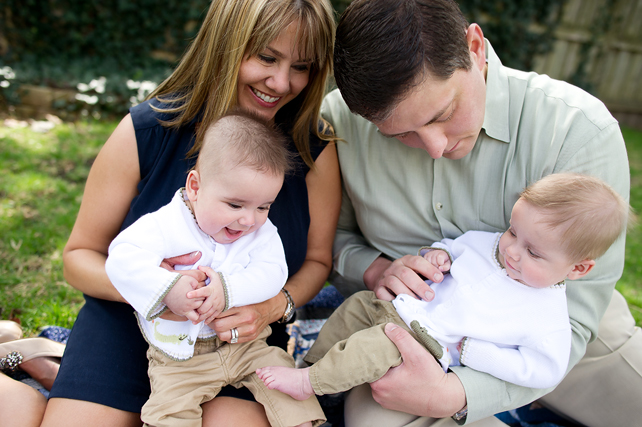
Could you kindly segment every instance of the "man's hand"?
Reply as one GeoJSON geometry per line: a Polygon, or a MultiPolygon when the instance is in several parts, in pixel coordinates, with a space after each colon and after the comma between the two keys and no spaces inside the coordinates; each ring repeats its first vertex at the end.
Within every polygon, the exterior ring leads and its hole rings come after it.
{"type": "Polygon", "coordinates": [[[205,321],[206,325],[214,320],[225,308],[226,303],[224,290],[218,273],[209,267],[199,265],[198,269],[206,274],[210,281],[208,285],[187,293],[187,298],[204,300],[197,311],[199,316],[196,322],[205,321]]]}
{"type": "Polygon", "coordinates": [[[443,273],[424,258],[420,256],[407,255],[394,261],[390,261],[382,257],[377,258],[368,268],[364,274],[364,282],[369,289],[375,292],[375,295],[380,299],[390,301],[400,294],[406,294],[430,301],[434,298],[434,293],[430,287],[420,275],[421,275],[435,282],[441,282],[443,278],[443,273]]]}
{"type": "Polygon", "coordinates": [[[450,270],[451,264],[450,258],[447,252],[443,250],[439,249],[430,249],[422,256],[428,261],[442,272],[447,272],[450,270]]]}
{"type": "Polygon", "coordinates": [[[458,377],[453,373],[446,374],[431,354],[404,329],[389,322],[385,328],[386,334],[398,348],[403,359],[402,364],[389,370],[381,379],[371,383],[372,393],[374,400],[385,408],[421,416],[427,416],[435,418],[442,418],[451,416],[466,405],[466,398],[464,389],[458,377]]]}

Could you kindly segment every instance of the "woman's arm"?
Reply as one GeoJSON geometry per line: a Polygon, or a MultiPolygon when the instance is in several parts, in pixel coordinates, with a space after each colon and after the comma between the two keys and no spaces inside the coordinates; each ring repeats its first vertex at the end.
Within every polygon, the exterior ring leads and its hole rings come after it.
{"type": "MultiPolygon", "coordinates": [[[[300,270],[290,277],[285,286],[291,295],[297,307],[311,300],[323,286],[329,275],[332,265],[332,245],[339,214],[341,199],[340,174],[335,144],[329,144],[322,152],[315,162],[316,168],[307,174],[306,179],[309,199],[310,221],[306,258],[300,270]]],[[[230,309],[210,325],[217,333],[222,340],[229,341],[231,337],[231,329],[236,327],[239,333],[239,342],[252,341],[269,324],[282,318],[288,302],[281,291],[277,296],[260,304],[230,309]]]]}
{"type": "Polygon", "coordinates": [[[100,151],[89,173],[80,209],[69,239],[63,251],[64,275],[69,284],[86,294],[97,298],[125,302],[109,280],[105,271],[105,262],[109,244],[118,233],[129,208],[131,201],[137,193],[137,185],[140,180],[140,174],[136,138],[131,116],[127,115],[119,124],[100,151]]]}

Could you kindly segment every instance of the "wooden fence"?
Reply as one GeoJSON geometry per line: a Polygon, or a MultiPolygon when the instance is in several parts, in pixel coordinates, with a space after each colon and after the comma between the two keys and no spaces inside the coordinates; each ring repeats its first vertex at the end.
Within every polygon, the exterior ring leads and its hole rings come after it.
{"type": "Polygon", "coordinates": [[[547,74],[555,78],[573,82],[587,89],[604,102],[621,124],[642,129],[642,0],[567,0],[562,11],[561,22],[555,33],[555,42],[553,50],[535,61],[535,71],[547,74]]]}

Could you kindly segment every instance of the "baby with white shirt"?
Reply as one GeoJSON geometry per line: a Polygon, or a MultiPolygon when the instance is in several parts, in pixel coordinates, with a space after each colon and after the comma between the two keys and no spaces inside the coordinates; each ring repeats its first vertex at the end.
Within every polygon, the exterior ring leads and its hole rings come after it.
{"type": "Polygon", "coordinates": [[[221,340],[208,324],[229,308],[259,303],[277,296],[289,276],[283,246],[276,228],[268,218],[268,212],[282,186],[285,174],[291,170],[291,156],[285,139],[278,130],[249,114],[238,111],[224,116],[211,125],[205,135],[195,168],[188,173],[185,186],[176,192],[171,202],[157,211],[144,216],[119,234],[110,245],[106,266],[107,273],[114,286],[135,310],[140,328],[150,347],[148,351],[151,396],[142,409],[141,418],[145,424],[158,427],[175,425],[177,419],[201,426],[201,404],[214,398],[224,385],[246,386],[264,406],[271,425],[308,426],[321,424],[326,419],[315,397],[300,402],[280,393],[267,389],[254,373],[255,369],[266,364],[294,366],[292,357],[278,347],[269,347],[265,341],[271,332],[269,325],[254,342],[238,343],[238,331],[232,330],[230,343],[221,340]],[[207,275],[207,285],[203,286],[192,276],[160,267],[163,260],[200,250],[202,256],[194,266],[184,266],[183,270],[199,269],[207,275]]]}
{"type": "Polygon", "coordinates": [[[384,333],[384,326],[391,321],[407,330],[432,353],[446,371],[450,365],[465,365],[509,382],[532,388],[546,388],[558,384],[566,373],[571,347],[571,331],[565,293],[565,280],[579,279],[591,271],[596,261],[626,229],[630,209],[628,203],[603,181],[586,175],[561,173],[546,176],[523,191],[512,210],[510,228],[503,233],[470,231],[455,239],[447,239],[419,249],[419,254],[445,274],[441,283],[428,282],[436,295],[430,302],[411,295],[398,295],[392,302],[380,300],[370,291],[359,292],[346,300],[327,321],[304,360],[313,366],[303,369],[267,367],[256,371],[269,388],[279,390],[297,399],[349,390],[357,385],[378,380],[391,368],[402,363],[400,352],[384,333]]]}

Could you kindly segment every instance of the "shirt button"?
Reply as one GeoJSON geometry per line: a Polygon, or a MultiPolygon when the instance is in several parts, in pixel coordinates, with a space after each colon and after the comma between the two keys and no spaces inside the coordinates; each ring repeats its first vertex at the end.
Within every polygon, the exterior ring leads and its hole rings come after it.
{"type": "Polygon", "coordinates": [[[436,203],[435,207],[437,211],[438,210],[441,210],[443,208],[443,204],[441,203],[436,203]]]}

